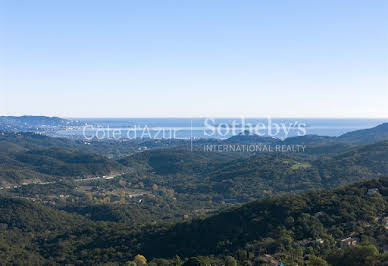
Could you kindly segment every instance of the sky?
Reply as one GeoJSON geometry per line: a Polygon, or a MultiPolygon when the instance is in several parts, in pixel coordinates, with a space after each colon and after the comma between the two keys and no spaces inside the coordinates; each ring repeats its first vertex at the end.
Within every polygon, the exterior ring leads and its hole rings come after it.
{"type": "Polygon", "coordinates": [[[0,0],[0,115],[42,115],[68,117],[332,117],[359,117],[388,118],[388,1],[326,0],[261,1],[211,0],[160,1],[102,0],[30,1],[0,0]]]}

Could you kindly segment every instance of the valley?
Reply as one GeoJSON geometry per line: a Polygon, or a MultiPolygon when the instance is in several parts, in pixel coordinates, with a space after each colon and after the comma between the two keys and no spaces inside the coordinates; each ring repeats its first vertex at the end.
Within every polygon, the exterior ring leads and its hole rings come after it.
{"type": "Polygon", "coordinates": [[[0,137],[0,184],[0,259],[5,262],[16,261],[19,256],[31,264],[120,265],[133,263],[137,254],[141,254],[149,261],[149,265],[222,265],[229,260],[241,264],[267,265],[275,260],[289,265],[350,265],[348,254],[366,251],[377,266],[386,262],[387,227],[388,143],[385,125],[336,137],[307,136],[280,140],[249,136],[237,136],[224,140],[199,140],[191,141],[150,140],[85,142],[78,140],[56,138],[28,132],[1,132],[0,137]],[[259,145],[305,145],[304,152],[203,151],[203,145],[259,145]]]}

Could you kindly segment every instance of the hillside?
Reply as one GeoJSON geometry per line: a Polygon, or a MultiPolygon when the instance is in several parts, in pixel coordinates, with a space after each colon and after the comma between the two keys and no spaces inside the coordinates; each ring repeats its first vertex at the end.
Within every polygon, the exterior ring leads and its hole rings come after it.
{"type": "Polygon", "coordinates": [[[349,132],[344,134],[337,138],[341,141],[348,142],[356,144],[363,144],[372,143],[384,140],[388,140],[388,123],[383,123],[373,128],[360,130],[349,132]]]}
{"type": "Polygon", "coordinates": [[[307,153],[318,154],[331,154],[345,151],[357,145],[363,145],[388,140],[388,123],[384,123],[377,126],[376,127],[349,132],[337,137],[322,136],[314,135],[309,135],[290,137],[283,140],[283,141],[275,138],[263,137],[257,135],[241,134],[231,137],[223,142],[229,143],[252,144],[260,143],[277,145],[275,144],[286,145],[307,145],[307,153]]]}
{"type": "Polygon", "coordinates": [[[143,167],[160,175],[165,175],[181,173],[184,174],[190,174],[202,172],[209,168],[214,167],[214,165],[218,165],[224,162],[231,161],[232,159],[240,157],[239,154],[227,153],[209,153],[198,151],[190,151],[190,149],[183,147],[164,149],[157,149],[134,154],[128,157],[117,160],[125,166],[136,167],[143,166],[143,167]]]}
{"type": "Polygon", "coordinates": [[[383,141],[377,143],[361,146],[340,154],[314,161],[314,166],[318,169],[323,182],[335,186],[341,184],[352,182],[365,178],[373,178],[373,176],[384,176],[388,174],[388,141],[383,141]]]}
{"type": "Polygon", "coordinates": [[[154,261],[152,265],[197,265],[193,261],[207,261],[217,265],[223,264],[227,256],[232,256],[242,265],[263,262],[268,254],[287,264],[312,265],[304,261],[323,260],[334,265],[358,265],[341,263],[349,257],[346,252],[371,252],[370,257],[377,261],[384,259],[379,253],[387,241],[385,228],[381,226],[381,217],[387,216],[387,201],[379,195],[387,196],[387,179],[373,180],[340,188],[333,191],[320,191],[366,179],[374,179],[388,174],[388,140],[362,145],[340,141],[336,138],[313,136],[291,138],[284,141],[256,138],[269,144],[282,145],[304,144],[314,151],[301,154],[276,152],[258,153],[223,152],[206,152],[199,147],[208,143],[221,144],[233,144],[243,140],[237,138],[227,141],[210,140],[194,142],[194,148],[169,146],[158,149],[163,142],[157,143],[149,149],[142,143],[113,141],[87,142],[48,137],[39,134],[0,132],[0,183],[2,188],[0,202],[0,261],[10,262],[24,259],[39,264],[58,264],[93,265],[100,263],[129,263],[139,253],[154,261]],[[347,237],[355,237],[362,246],[340,250],[338,242],[347,237]],[[74,179],[120,173],[127,172],[117,178],[80,181],[74,179]],[[380,192],[372,197],[366,196],[367,190],[376,187],[380,192]],[[43,182],[43,184],[27,185],[13,188],[13,184],[43,182]],[[93,152],[108,155],[113,153],[120,157],[114,160],[93,152]],[[171,260],[176,255],[182,257],[171,260]]]}
{"type": "Polygon", "coordinates": [[[70,214],[65,212],[50,208],[22,199],[0,197],[0,258],[1,264],[8,265],[42,265],[53,264],[53,262],[42,249],[40,253],[37,247],[52,236],[71,232],[72,228],[82,227],[91,229],[94,225],[80,216],[70,214]]]}
{"type": "Polygon", "coordinates": [[[27,200],[12,198],[8,198],[0,197],[0,224],[4,227],[11,229],[16,229],[28,232],[40,232],[44,231],[64,229],[68,226],[74,226],[82,222],[87,221],[80,216],[72,215],[68,213],[36,204],[27,200]]]}
{"type": "Polygon", "coordinates": [[[26,183],[48,181],[58,181],[58,178],[75,177],[90,177],[106,175],[115,172],[123,171],[125,167],[114,161],[102,156],[93,154],[54,148],[46,149],[33,149],[29,150],[20,146],[13,146],[11,152],[0,152],[0,184],[7,185],[12,185],[26,183]]]}
{"type": "Polygon", "coordinates": [[[211,195],[215,198],[231,200],[244,201],[254,198],[258,198],[278,193],[300,192],[312,189],[331,188],[342,184],[346,184],[369,178],[388,174],[388,140],[378,143],[357,147],[349,147],[349,151],[328,156],[322,156],[318,158],[284,153],[267,153],[254,155],[247,157],[242,156],[237,153],[203,152],[198,151],[194,152],[179,149],[159,150],[153,150],[133,155],[122,160],[120,162],[137,170],[138,174],[126,176],[127,180],[133,183],[142,183],[147,188],[151,189],[155,185],[162,186],[187,195],[211,195]]]}
{"type": "Polygon", "coordinates": [[[388,140],[354,148],[347,152],[324,157],[317,159],[309,160],[290,155],[258,155],[245,159],[237,160],[230,164],[220,168],[210,174],[212,180],[241,180],[241,183],[250,184],[257,182],[260,178],[263,185],[257,183],[257,187],[261,187],[272,184],[275,189],[277,188],[284,191],[288,189],[295,190],[323,187],[328,188],[343,184],[354,182],[359,180],[388,174],[388,140]]]}
{"type": "Polygon", "coordinates": [[[237,249],[249,247],[249,243],[254,241],[253,246],[266,246],[267,252],[274,253],[281,250],[282,237],[290,237],[295,241],[322,238],[330,242],[330,237],[336,239],[347,236],[353,229],[346,226],[352,222],[360,223],[364,221],[370,224],[377,217],[387,214],[387,201],[379,196],[371,198],[365,197],[368,188],[378,188],[384,196],[388,196],[388,179],[383,180],[356,184],[331,191],[306,193],[302,195],[277,197],[260,200],[247,204],[239,208],[229,210],[207,218],[176,225],[168,229],[145,237],[150,239],[143,246],[143,253],[149,256],[173,256],[177,254],[184,256],[190,256],[232,252],[237,249]],[[320,212],[322,216],[315,216],[320,212]]]}
{"type": "Polygon", "coordinates": [[[387,231],[381,223],[381,217],[388,216],[388,203],[383,197],[388,197],[388,179],[379,179],[355,184],[330,191],[311,192],[298,195],[266,198],[210,216],[190,221],[171,224],[148,225],[135,228],[129,224],[92,222],[80,217],[23,200],[0,198],[0,225],[4,229],[0,232],[1,244],[7,250],[12,249],[12,253],[4,253],[4,249],[0,249],[0,256],[12,260],[19,254],[26,253],[31,259],[42,260],[46,263],[56,263],[80,265],[102,263],[123,263],[131,261],[136,254],[143,254],[148,259],[153,260],[149,265],[179,265],[195,260],[223,263],[227,256],[233,256],[240,264],[251,263],[259,260],[264,263],[265,254],[269,254],[287,265],[294,263],[301,265],[328,265],[326,264],[310,264],[310,260],[329,261],[333,266],[364,265],[366,256],[347,256],[352,252],[367,252],[372,265],[386,265],[388,258],[379,254],[388,236],[387,231]],[[338,242],[350,236],[362,245],[343,249],[338,242]],[[367,196],[368,189],[378,189],[379,194],[367,196]],[[173,258],[178,254],[181,259],[164,260],[163,264],[157,264],[163,260],[154,258],[173,258]],[[20,236],[14,241],[10,240],[16,235],[20,236]],[[18,234],[19,230],[25,232],[22,236],[18,234]],[[25,243],[24,248],[20,241],[25,243]],[[193,256],[197,258],[186,259],[193,256]]]}
{"type": "Polygon", "coordinates": [[[255,135],[257,134],[250,134],[250,132],[249,131],[245,131],[245,132],[231,137],[225,140],[224,141],[224,142],[229,143],[238,143],[242,144],[253,143],[267,143],[265,144],[275,143],[279,141],[278,139],[270,137],[255,135]]]}
{"type": "Polygon", "coordinates": [[[5,153],[23,150],[36,149],[54,148],[71,149],[77,149],[77,143],[68,139],[60,138],[55,138],[46,136],[39,134],[25,132],[23,133],[17,133],[4,131],[0,131],[0,148],[1,146],[0,153],[5,153]]]}

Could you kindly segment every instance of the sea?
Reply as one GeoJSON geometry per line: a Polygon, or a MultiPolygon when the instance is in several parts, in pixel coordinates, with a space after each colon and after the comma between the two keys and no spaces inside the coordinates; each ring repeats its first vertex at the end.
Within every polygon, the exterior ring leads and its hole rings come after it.
{"type": "Polygon", "coordinates": [[[63,136],[71,136],[102,139],[103,138],[110,138],[119,139],[123,138],[132,139],[148,138],[157,139],[199,139],[206,138],[225,139],[238,134],[248,134],[248,132],[262,136],[268,136],[283,139],[288,137],[308,135],[333,136],[339,136],[348,132],[363,129],[371,128],[383,123],[388,122],[388,119],[354,118],[271,118],[206,118],[201,118],[68,118],[72,120],[82,122],[85,126],[58,131],[56,135],[63,136]]]}

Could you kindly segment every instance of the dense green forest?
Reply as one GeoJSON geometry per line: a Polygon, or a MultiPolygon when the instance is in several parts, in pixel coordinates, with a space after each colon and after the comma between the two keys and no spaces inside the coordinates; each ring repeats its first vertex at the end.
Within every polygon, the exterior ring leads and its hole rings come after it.
{"type": "Polygon", "coordinates": [[[0,263],[7,265],[53,265],[57,264],[94,265],[253,265],[387,265],[387,225],[388,167],[387,123],[375,128],[348,133],[340,137],[304,136],[281,140],[256,136],[240,135],[224,140],[196,140],[191,144],[184,140],[89,140],[75,140],[50,137],[33,133],[0,132],[0,263]],[[258,145],[305,145],[305,152],[220,152],[203,150],[204,145],[258,145]]]}
{"type": "Polygon", "coordinates": [[[271,197],[253,202],[212,215],[183,222],[171,223],[148,224],[136,226],[128,223],[106,222],[95,222],[78,215],[72,214],[25,200],[12,198],[0,198],[0,225],[2,229],[0,235],[0,256],[3,262],[20,261],[50,264],[61,263],[75,264],[118,263],[130,263],[138,253],[146,257],[152,265],[210,265],[210,263],[224,263],[229,260],[243,265],[249,262],[264,266],[269,256],[288,265],[364,265],[386,265],[388,257],[381,253],[387,243],[386,218],[388,214],[388,179],[384,178],[346,186],[330,191],[311,192],[299,195],[271,197]],[[349,236],[355,242],[351,244],[343,244],[349,236]]]}
{"type": "Polygon", "coordinates": [[[219,195],[220,197],[244,200],[271,195],[275,193],[296,192],[312,189],[329,188],[367,178],[372,178],[388,173],[388,140],[376,143],[354,148],[347,152],[329,156],[324,156],[317,159],[292,154],[278,153],[259,154],[248,157],[232,158],[240,155],[235,153],[193,152],[184,149],[154,150],[143,152],[120,160],[119,162],[128,167],[134,167],[138,171],[124,176],[134,182],[141,182],[147,187],[151,187],[155,184],[172,188],[178,193],[219,195]]]}
{"type": "Polygon", "coordinates": [[[102,156],[98,155],[54,148],[49,149],[29,150],[22,150],[15,152],[0,153],[0,184],[18,184],[26,182],[30,183],[46,181],[56,181],[61,177],[81,177],[105,175],[115,172],[119,172],[123,171],[125,167],[114,161],[102,156]]]}

